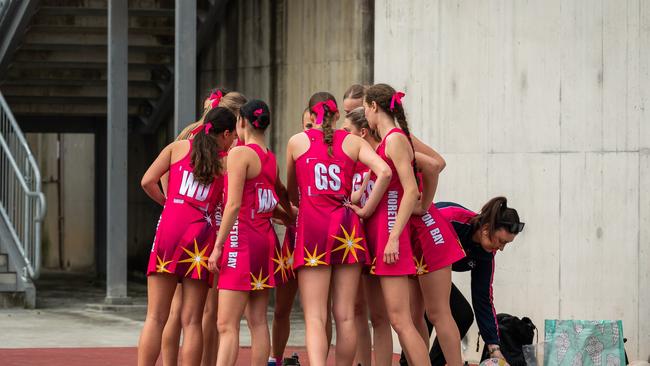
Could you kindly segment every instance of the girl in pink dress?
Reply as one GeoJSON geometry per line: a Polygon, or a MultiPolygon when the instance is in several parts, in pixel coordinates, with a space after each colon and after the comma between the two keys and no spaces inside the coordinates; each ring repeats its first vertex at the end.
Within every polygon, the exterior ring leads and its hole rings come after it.
{"type": "Polygon", "coordinates": [[[183,351],[183,358],[190,364],[200,364],[202,350],[201,321],[205,298],[211,277],[207,269],[207,254],[211,250],[216,232],[214,217],[222,196],[223,188],[222,160],[218,157],[218,151],[225,151],[234,139],[235,116],[225,108],[216,108],[209,112],[203,129],[198,132],[194,140],[180,140],[167,146],[149,168],[142,179],[142,187],[149,196],[164,207],[158,225],[148,265],[148,305],[147,316],[140,338],[138,356],[138,365],[154,365],[160,352],[163,328],[168,317],[173,296],[178,280],[182,280],[184,300],[181,309],[181,321],[185,335],[183,351]],[[165,172],[169,172],[167,198],[158,186],[158,182],[165,172]]]}
{"type": "MultiPolygon", "coordinates": [[[[462,364],[460,345],[460,334],[452,315],[450,306],[451,280],[451,265],[457,261],[465,257],[465,253],[452,226],[442,215],[432,202],[436,187],[439,171],[429,169],[425,169],[420,175],[423,183],[421,197],[410,220],[411,239],[416,265],[417,282],[411,281],[411,297],[415,302],[412,306],[412,318],[428,347],[429,335],[424,318],[425,311],[429,320],[435,327],[439,343],[448,365],[458,366],[462,364]]],[[[425,165],[418,160],[419,167],[425,165]]]]}
{"type": "MultiPolygon", "coordinates": [[[[357,296],[355,307],[355,322],[359,336],[357,351],[354,364],[371,365],[372,346],[368,326],[368,317],[370,317],[373,332],[372,339],[374,343],[374,364],[378,366],[388,366],[392,365],[393,349],[392,336],[381,289],[378,277],[374,276],[373,263],[371,262],[363,272],[359,294],[357,296]]],[[[363,138],[375,149],[379,144],[381,139],[377,136],[376,131],[371,130],[366,119],[363,107],[358,107],[347,113],[343,126],[346,131],[363,138]]],[[[371,172],[362,163],[357,163],[353,180],[353,191],[351,201],[363,207],[375,183],[369,180],[371,172]]],[[[358,97],[362,105],[363,93],[358,97]]],[[[349,106],[349,101],[343,104],[349,106]]]]}
{"type": "MultiPolygon", "coordinates": [[[[222,88],[218,88],[211,91],[209,95],[204,101],[204,113],[200,120],[185,128],[175,140],[192,139],[201,130],[207,114],[211,109],[217,106],[226,108],[238,117],[240,107],[247,102],[247,98],[237,91],[228,91],[222,88]]],[[[180,314],[182,306],[182,286],[179,282],[175,292],[169,317],[163,332],[162,347],[162,356],[163,364],[169,364],[174,365],[178,363],[178,355],[181,332],[181,321],[180,314]]],[[[202,364],[212,365],[216,364],[216,355],[218,344],[216,321],[217,311],[217,300],[216,281],[212,281],[213,283],[208,292],[205,303],[203,317],[203,349],[202,364]]],[[[221,221],[222,204],[216,209],[214,221],[217,232],[221,221]]],[[[166,189],[167,180],[166,175],[160,181],[165,183],[162,188],[166,189]]],[[[227,150],[218,153],[223,159],[227,154],[227,150]]],[[[234,139],[234,144],[239,140],[234,139]]]]}
{"type": "MultiPolygon", "coordinates": [[[[367,89],[364,99],[365,115],[370,127],[378,132],[382,139],[376,151],[389,165],[393,173],[389,188],[372,216],[365,220],[366,232],[371,253],[375,260],[374,273],[379,277],[388,316],[391,325],[398,335],[401,345],[412,363],[418,365],[429,365],[426,345],[415,327],[411,317],[410,306],[404,306],[409,300],[408,276],[415,274],[415,265],[411,248],[408,223],[418,200],[419,194],[414,171],[414,151],[401,101],[403,93],[399,93],[387,84],[376,84],[367,89]]],[[[363,209],[352,205],[358,211],[363,209]]],[[[369,178],[374,182],[374,176],[369,178]]]]}
{"type": "Polygon", "coordinates": [[[297,271],[300,292],[306,323],[306,343],[310,365],[325,365],[328,349],[326,330],[328,293],[331,285],[332,293],[332,308],[337,330],[336,359],[338,364],[352,364],[356,349],[356,329],[354,325],[354,301],[357,293],[362,264],[367,262],[368,254],[359,217],[350,209],[345,206],[352,191],[352,178],[356,162],[361,161],[377,174],[375,190],[367,200],[363,214],[373,211],[385,189],[390,177],[388,166],[379,158],[365,141],[342,130],[334,130],[335,123],[339,116],[337,104],[333,96],[326,92],[318,92],[311,97],[309,103],[313,127],[292,137],[287,145],[287,188],[292,201],[299,206],[293,268],[297,271]]]}
{"type": "MultiPolygon", "coordinates": [[[[266,314],[269,297],[269,289],[274,287],[273,264],[272,259],[277,240],[271,222],[272,214],[279,201],[276,191],[281,184],[277,178],[277,166],[274,155],[266,146],[264,133],[271,121],[268,106],[262,100],[252,100],[241,107],[237,125],[237,133],[245,145],[236,147],[229,151],[226,181],[226,203],[223,210],[222,221],[214,248],[208,262],[209,269],[214,272],[219,271],[219,292],[217,321],[220,341],[217,356],[217,366],[235,365],[239,348],[239,322],[247,307],[247,318],[252,337],[252,364],[265,364],[270,351],[270,343],[266,314]]],[[[286,212],[292,212],[287,200],[281,202],[286,212]]]]}

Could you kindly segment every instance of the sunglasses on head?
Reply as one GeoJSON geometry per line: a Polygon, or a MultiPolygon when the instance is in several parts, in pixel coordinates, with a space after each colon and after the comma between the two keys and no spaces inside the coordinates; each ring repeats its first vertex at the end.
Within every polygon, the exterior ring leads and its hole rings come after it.
{"type": "Polygon", "coordinates": [[[506,222],[501,222],[497,225],[504,228],[509,232],[513,234],[517,234],[524,230],[523,229],[525,225],[525,223],[521,222],[516,223],[506,222]]]}

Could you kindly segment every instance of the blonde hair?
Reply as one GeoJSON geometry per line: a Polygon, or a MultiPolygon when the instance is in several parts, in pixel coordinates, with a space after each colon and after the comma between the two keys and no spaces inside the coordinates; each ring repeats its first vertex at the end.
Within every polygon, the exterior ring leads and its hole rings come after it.
{"type": "MultiPolygon", "coordinates": [[[[239,116],[239,108],[247,102],[247,98],[242,94],[236,91],[232,91],[224,95],[220,101],[218,107],[223,107],[229,109],[236,117],[239,116]]],[[[212,108],[206,108],[204,113],[200,120],[193,123],[184,128],[179,134],[174,141],[185,140],[189,139],[192,135],[192,131],[199,126],[203,124],[205,116],[207,115],[212,108]]]]}

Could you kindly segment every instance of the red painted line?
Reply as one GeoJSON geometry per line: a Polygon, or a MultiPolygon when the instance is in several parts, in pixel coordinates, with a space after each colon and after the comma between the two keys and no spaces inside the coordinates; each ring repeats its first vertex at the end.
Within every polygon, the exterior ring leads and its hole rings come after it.
{"type": "MultiPolygon", "coordinates": [[[[60,365],[71,366],[86,366],[90,365],[97,366],[124,366],[137,364],[137,348],[111,347],[104,347],[102,348],[34,348],[12,349],[0,349],[0,363],[4,366],[22,366],[26,365],[35,366],[56,366],[60,365]]],[[[308,366],[307,354],[304,347],[289,347],[286,352],[287,356],[297,351],[302,365],[308,366]]],[[[240,350],[237,365],[250,365],[250,347],[242,347],[240,350]]],[[[334,365],[334,355],[331,351],[328,360],[328,365],[334,365]]],[[[394,355],[394,361],[399,361],[399,355],[394,355]]],[[[163,366],[160,358],[157,365],[163,366]]]]}

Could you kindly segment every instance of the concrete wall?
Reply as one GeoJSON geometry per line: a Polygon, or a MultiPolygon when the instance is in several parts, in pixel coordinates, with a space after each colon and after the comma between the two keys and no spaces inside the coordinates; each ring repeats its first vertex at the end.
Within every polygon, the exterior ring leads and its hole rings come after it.
{"type": "MultiPolygon", "coordinates": [[[[328,91],[335,95],[341,106],[343,94],[350,84],[371,82],[372,75],[372,43],[366,41],[373,38],[373,2],[369,0],[338,0],[325,2],[316,0],[282,0],[273,2],[248,0],[234,2],[227,17],[218,31],[215,41],[199,61],[198,95],[204,96],[214,86],[223,86],[241,92],[250,98],[260,98],[269,103],[272,113],[272,123],[268,136],[270,146],[277,156],[281,179],[286,182],[285,155],[285,146],[290,137],[302,129],[301,116],[310,96],[317,91],[328,91]]],[[[277,232],[282,239],[284,233],[284,227],[278,225],[277,232]]]]}
{"type": "Polygon", "coordinates": [[[301,129],[301,115],[311,94],[317,91],[330,91],[341,101],[344,92],[350,84],[370,81],[372,74],[372,44],[365,41],[372,38],[372,2],[368,0],[345,1],[289,0],[273,2],[245,1],[236,2],[219,31],[215,42],[200,60],[199,87],[201,95],[216,85],[222,85],[239,91],[252,98],[261,98],[270,104],[273,118],[270,136],[271,145],[283,161],[284,147],[289,138],[301,129]]]}
{"type": "Polygon", "coordinates": [[[37,160],[41,172],[42,182],[42,190],[45,196],[47,209],[42,228],[42,266],[45,268],[60,268],[60,250],[59,219],[58,180],[59,176],[58,171],[58,159],[57,134],[27,134],[27,139],[30,147],[37,160]]]}
{"type": "MultiPolygon", "coordinates": [[[[543,333],[544,318],[623,319],[629,359],[648,359],[650,352],[650,202],[650,130],[646,108],[650,85],[648,42],[650,38],[650,4],[639,0],[621,1],[555,0],[532,2],[504,1],[479,2],[414,0],[407,2],[378,0],[375,5],[375,82],[387,82],[407,93],[404,101],[412,131],[443,153],[449,165],[441,178],[437,200],[453,200],[477,210],[489,197],[505,194],[527,224],[525,231],[497,259],[494,294],[497,311],[530,316],[543,333]]],[[[457,274],[454,278],[469,297],[469,275],[457,274]]],[[[477,330],[472,328],[467,357],[477,359],[474,348],[477,330]]]]}
{"type": "Polygon", "coordinates": [[[95,185],[94,136],[89,134],[28,134],[28,141],[40,167],[43,180],[43,189],[47,202],[47,212],[43,228],[43,264],[45,268],[79,271],[93,270],[95,266],[95,223],[94,219],[95,209],[95,185]],[[59,202],[59,188],[61,198],[59,202]],[[59,157],[61,160],[59,168],[59,157]]]}

